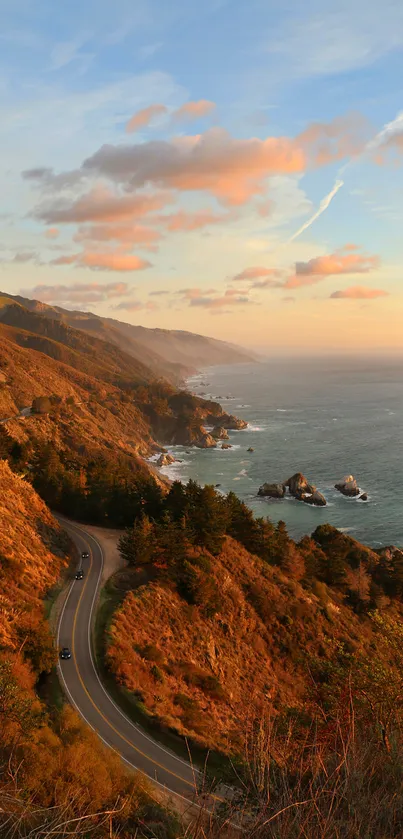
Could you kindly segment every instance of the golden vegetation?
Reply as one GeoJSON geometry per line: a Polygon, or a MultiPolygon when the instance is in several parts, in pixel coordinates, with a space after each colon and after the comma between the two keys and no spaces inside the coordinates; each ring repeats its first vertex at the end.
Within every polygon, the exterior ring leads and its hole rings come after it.
{"type": "Polygon", "coordinates": [[[43,615],[43,598],[59,577],[62,569],[67,563],[67,554],[70,546],[68,539],[44,503],[25,480],[13,473],[5,461],[0,461],[0,484],[1,488],[0,505],[0,600],[1,608],[0,631],[0,647],[15,650],[24,642],[24,638],[39,633],[43,615]]]}
{"type": "MultiPolygon", "coordinates": [[[[115,614],[110,628],[107,661],[120,683],[135,694],[153,717],[203,745],[229,752],[240,746],[244,721],[249,714],[271,709],[277,712],[286,707],[303,708],[308,683],[307,662],[319,656],[331,659],[336,641],[347,643],[350,649],[359,649],[370,641],[371,631],[341,602],[342,598],[325,586],[316,594],[303,588],[301,584],[249,553],[238,543],[227,537],[221,552],[215,558],[203,550],[204,566],[208,563],[205,598],[214,590],[218,593],[216,609],[213,615],[206,613],[205,603],[189,605],[178,592],[175,586],[165,580],[155,580],[128,592],[122,605],[115,614]]],[[[127,584],[128,572],[121,572],[122,584],[127,584]]],[[[206,571],[199,570],[200,577],[205,577],[206,571]]]]}

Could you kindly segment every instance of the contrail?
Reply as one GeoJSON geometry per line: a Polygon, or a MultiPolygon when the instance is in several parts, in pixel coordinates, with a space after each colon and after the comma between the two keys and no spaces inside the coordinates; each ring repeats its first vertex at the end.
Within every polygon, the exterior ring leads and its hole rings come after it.
{"type": "Polygon", "coordinates": [[[346,163],[340,169],[333,188],[328,195],[324,197],[320,203],[317,211],[292,235],[288,241],[289,244],[298,237],[317,220],[317,219],[329,206],[332,200],[344,183],[345,182],[339,178],[344,172],[362,158],[365,154],[374,152],[377,149],[385,142],[395,135],[403,132],[403,110],[397,114],[394,120],[386,124],[376,136],[366,144],[362,151],[355,157],[346,163]]]}
{"type": "Polygon", "coordinates": [[[332,200],[339,190],[344,184],[343,180],[337,179],[331,191],[320,202],[318,210],[289,238],[288,243],[290,243],[298,237],[317,220],[320,216],[329,206],[332,200]]]}

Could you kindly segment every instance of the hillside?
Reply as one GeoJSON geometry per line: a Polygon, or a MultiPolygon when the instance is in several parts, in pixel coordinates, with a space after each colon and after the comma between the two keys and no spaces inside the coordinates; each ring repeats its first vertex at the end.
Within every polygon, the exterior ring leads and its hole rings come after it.
{"type": "Polygon", "coordinates": [[[44,615],[43,598],[54,585],[68,562],[72,548],[69,539],[29,483],[14,474],[5,462],[0,459],[0,711],[0,832],[2,837],[20,836],[34,839],[52,835],[61,839],[67,835],[83,836],[80,819],[86,827],[85,834],[101,839],[116,835],[128,838],[133,835],[149,836],[151,824],[153,835],[169,836],[175,820],[150,797],[148,788],[142,779],[127,773],[117,755],[105,748],[69,705],[56,704],[46,705],[38,693],[38,686],[45,683],[57,660],[57,652],[44,615]]]}
{"type": "Polygon", "coordinates": [[[385,650],[383,621],[402,621],[403,553],[393,547],[376,552],[325,524],[297,544],[289,538],[282,522],[276,527],[266,520],[255,520],[247,507],[231,494],[226,498],[219,497],[210,486],[200,490],[192,481],[186,488],[174,484],[165,500],[157,523],[140,520],[121,542],[122,555],[129,561],[129,569],[118,573],[114,581],[114,597],[122,600],[105,635],[106,662],[117,680],[152,720],[192,739],[199,745],[233,755],[243,751],[246,720],[279,717],[314,723],[320,702],[323,716],[336,707],[347,684],[357,699],[357,716],[368,717],[367,693],[361,692],[366,678],[374,679],[369,662],[375,658],[380,669],[386,664],[382,692],[388,682],[400,684],[400,668],[394,669],[392,649],[385,650]]]}
{"type": "Polygon", "coordinates": [[[102,317],[89,312],[71,311],[56,306],[52,307],[39,301],[12,295],[2,294],[3,299],[8,298],[22,305],[25,309],[53,320],[59,320],[66,325],[117,346],[152,370],[154,376],[164,376],[176,384],[199,367],[248,362],[256,359],[253,354],[241,348],[216,339],[210,338],[184,331],[174,330],[150,329],[125,323],[115,319],[102,317]]]}
{"type": "MultiPolygon", "coordinates": [[[[0,505],[0,596],[1,610],[0,633],[0,648],[16,651],[24,639],[24,635],[29,634],[28,647],[31,651],[36,640],[39,655],[41,633],[43,629],[43,597],[58,579],[68,560],[68,554],[71,548],[68,538],[43,502],[27,482],[13,473],[5,461],[0,460],[0,484],[1,488],[0,505]]],[[[27,641],[24,648],[27,652],[27,641]]]]}

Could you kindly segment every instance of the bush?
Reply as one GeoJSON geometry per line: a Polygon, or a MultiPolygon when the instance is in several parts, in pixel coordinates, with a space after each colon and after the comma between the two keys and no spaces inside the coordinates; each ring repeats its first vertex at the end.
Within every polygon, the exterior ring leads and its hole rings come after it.
{"type": "Polygon", "coordinates": [[[35,397],[32,402],[32,412],[36,414],[48,414],[52,409],[52,403],[50,398],[46,396],[42,396],[38,397],[35,397]]]}

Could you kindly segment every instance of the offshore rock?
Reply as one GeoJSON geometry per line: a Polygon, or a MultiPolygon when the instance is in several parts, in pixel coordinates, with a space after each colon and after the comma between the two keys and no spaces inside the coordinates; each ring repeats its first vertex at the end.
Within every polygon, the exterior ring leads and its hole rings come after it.
{"type": "Polygon", "coordinates": [[[280,483],[265,483],[258,489],[258,496],[265,497],[277,498],[279,499],[284,497],[285,493],[285,486],[280,483]]]}
{"type": "Polygon", "coordinates": [[[310,504],[316,506],[326,506],[326,500],[322,494],[317,490],[310,495],[303,495],[301,500],[305,503],[310,504]]]}
{"type": "Polygon", "coordinates": [[[341,493],[347,497],[356,497],[360,495],[360,490],[357,484],[356,480],[353,475],[349,475],[344,477],[342,481],[335,484],[335,488],[341,493]]]}
{"type": "Polygon", "coordinates": [[[288,487],[290,495],[291,495],[299,500],[303,500],[304,495],[313,495],[316,491],[316,485],[310,484],[302,473],[296,473],[284,483],[284,487],[288,487]]]}

